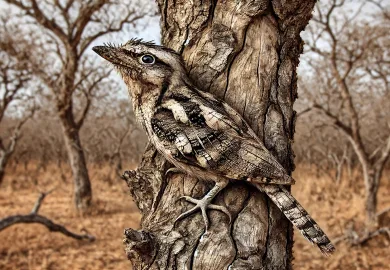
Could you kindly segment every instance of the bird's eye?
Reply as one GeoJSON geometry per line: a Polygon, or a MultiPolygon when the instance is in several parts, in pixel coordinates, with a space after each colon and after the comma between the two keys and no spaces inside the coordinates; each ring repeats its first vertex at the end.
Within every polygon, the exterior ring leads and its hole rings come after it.
{"type": "Polygon", "coordinates": [[[153,64],[155,63],[155,59],[154,56],[146,54],[145,56],[144,54],[141,58],[141,61],[146,64],[153,64]]]}

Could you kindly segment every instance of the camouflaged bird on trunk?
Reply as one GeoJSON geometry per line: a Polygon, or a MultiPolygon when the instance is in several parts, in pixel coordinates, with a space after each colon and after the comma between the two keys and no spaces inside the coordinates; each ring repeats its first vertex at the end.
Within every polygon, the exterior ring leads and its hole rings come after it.
{"type": "Polygon", "coordinates": [[[194,87],[187,75],[181,56],[170,49],[152,43],[134,39],[121,46],[110,45],[93,47],[94,51],[113,64],[121,75],[128,88],[133,102],[133,106],[137,119],[146,131],[151,142],[161,154],[179,170],[204,181],[215,181],[215,186],[200,200],[186,196],[182,197],[196,206],[179,216],[177,222],[200,210],[207,230],[209,223],[206,211],[210,209],[222,211],[230,217],[230,213],[225,207],[211,203],[215,196],[231,182],[238,181],[247,181],[266,194],[309,241],[317,245],[323,253],[328,254],[334,252],[334,247],[327,236],[305,210],[283,186],[294,184],[294,180],[289,176],[284,168],[268,150],[254,132],[238,113],[226,103],[217,99],[213,96],[194,87]]]}

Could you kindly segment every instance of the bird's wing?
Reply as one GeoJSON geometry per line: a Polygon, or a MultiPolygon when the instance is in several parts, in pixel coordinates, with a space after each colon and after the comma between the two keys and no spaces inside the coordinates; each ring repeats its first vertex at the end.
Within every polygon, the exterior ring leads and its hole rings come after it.
{"type": "Polygon", "coordinates": [[[207,170],[215,174],[231,179],[240,180],[244,179],[253,181],[280,184],[292,184],[293,180],[268,150],[245,130],[238,125],[235,121],[226,111],[222,103],[216,100],[205,99],[195,92],[188,95],[177,95],[171,94],[164,99],[161,105],[156,111],[152,119],[152,129],[161,146],[162,144],[165,150],[169,151],[171,159],[177,162],[207,170]]]}

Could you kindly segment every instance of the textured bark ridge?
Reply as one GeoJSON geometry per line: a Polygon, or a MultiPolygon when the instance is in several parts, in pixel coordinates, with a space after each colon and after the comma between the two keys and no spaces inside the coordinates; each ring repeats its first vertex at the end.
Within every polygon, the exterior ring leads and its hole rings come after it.
{"type": "MultiPolygon", "coordinates": [[[[294,168],[291,142],[293,138],[295,114],[292,107],[296,96],[296,69],[302,49],[302,42],[299,35],[310,19],[315,1],[213,1],[159,0],[163,44],[183,54],[191,78],[198,87],[223,99],[242,114],[285,168],[290,172],[294,168]]],[[[292,227],[284,216],[266,196],[245,183],[232,183],[216,197],[215,203],[226,206],[234,218],[230,226],[228,217],[221,212],[209,211],[211,225],[206,234],[201,214],[196,214],[174,225],[177,216],[193,205],[178,199],[185,194],[199,199],[213,186],[183,174],[166,172],[170,165],[150,144],[144,155],[143,161],[136,172],[126,172],[124,177],[143,216],[141,224],[142,229],[138,231],[127,229],[125,235],[126,252],[135,269],[203,269],[207,270],[232,269],[291,269],[292,251],[292,227]]]]}

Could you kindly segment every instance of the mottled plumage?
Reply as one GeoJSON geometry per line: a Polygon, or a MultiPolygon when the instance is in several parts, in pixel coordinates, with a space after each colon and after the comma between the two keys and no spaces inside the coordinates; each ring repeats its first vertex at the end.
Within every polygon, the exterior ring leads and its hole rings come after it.
{"type": "Polygon", "coordinates": [[[282,185],[293,185],[294,181],[237,112],[227,104],[204,92],[200,91],[194,87],[188,77],[180,56],[170,49],[150,43],[145,43],[139,40],[132,40],[122,46],[104,46],[94,47],[95,51],[114,65],[122,75],[132,97],[134,110],[138,120],[144,127],[151,141],[159,151],[177,168],[193,176],[205,181],[215,181],[215,186],[202,199],[198,200],[185,196],[186,200],[195,204],[196,206],[180,216],[179,220],[201,209],[207,228],[208,226],[207,209],[213,209],[222,211],[230,216],[228,210],[221,206],[210,204],[214,197],[231,181],[249,181],[260,190],[266,193],[285,215],[301,232],[310,242],[314,243],[325,253],[332,253],[334,248],[329,239],[303,208],[282,185]]]}

